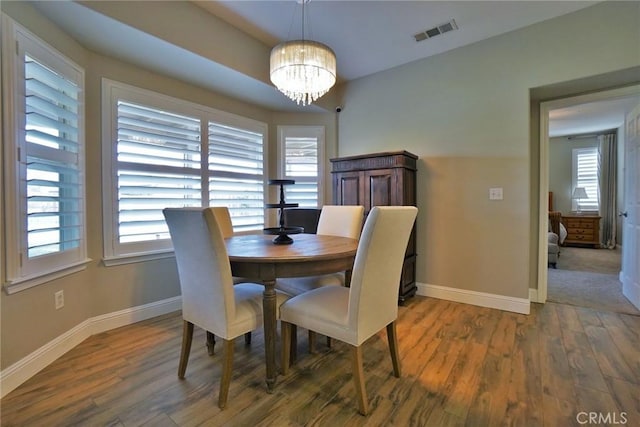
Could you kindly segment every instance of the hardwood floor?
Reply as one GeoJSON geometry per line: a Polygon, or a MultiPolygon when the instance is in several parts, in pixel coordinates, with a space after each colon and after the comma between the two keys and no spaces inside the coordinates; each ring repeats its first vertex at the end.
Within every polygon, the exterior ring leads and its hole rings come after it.
{"type": "Polygon", "coordinates": [[[1,400],[1,426],[194,426],[198,425],[261,426],[459,426],[496,426],[500,425],[551,426],[585,425],[577,422],[586,420],[591,412],[613,424],[640,425],[640,317],[551,303],[533,306],[529,316],[417,296],[399,309],[398,335],[403,377],[394,378],[384,330],[364,345],[364,369],[371,414],[364,418],[357,413],[348,347],[336,341],[331,349],[318,345],[318,354],[307,353],[306,331],[299,331],[298,360],[286,377],[279,376],[274,394],[266,394],[263,339],[262,332],[255,332],[251,346],[245,346],[243,338],[236,340],[234,367],[227,409],[221,411],[216,404],[221,368],[221,347],[214,356],[207,356],[205,333],[197,328],[185,380],[176,378],[183,322],[178,312],[92,336],[1,400]]]}

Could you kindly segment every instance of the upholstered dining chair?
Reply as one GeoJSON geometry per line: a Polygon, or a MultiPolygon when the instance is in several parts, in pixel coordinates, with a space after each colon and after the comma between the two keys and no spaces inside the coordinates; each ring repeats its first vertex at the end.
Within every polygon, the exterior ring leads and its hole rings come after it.
{"type": "MultiPolygon", "coordinates": [[[[364,216],[364,207],[357,205],[324,205],[321,210],[318,222],[316,234],[346,237],[359,240],[364,216]]],[[[297,295],[319,287],[333,285],[345,285],[345,277],[344,273],[329,274],[294,278],[286,278],[278,279],[276,283],[276,288],[290,295],[297,295]]]]}
{"type": "MultiPolygon", "coordinates": [[[[213,212],[223,237],[225,239],[232,236],[234,233],[231,216],[228,207],[224,206],[216,206],[208,208],[213,212]]],[[[210,356],[215,354],[215,336],[212,332],[208,331],[206,333],[206,345],[210,356]]],[[[233,276],[232,279],[234,284],[247,282],[247,279],[233,276]]],[[[251,339],[251,334],[249,331],[245,336],[246,343],[249,344],[251,339]]]]}
{"type": "MultiPolygon", "coordinates": [[[[364,207],[357,205],[326,205],[322,207],[319,217],[316,234],[337,236],[355,239],[359,239],[362,228],[364,213],[364,207]]],[[[277,279],[276,284],[276,288],[289,295],[295,296],[320,287],[329,286],[345,286],[345,272],[328,274],[293,278],[285,278],[277,279]]],[[[308,337],[310,353],[315,351],[315,332],[309,331],[308,337]]],[[[296,342],[294,338],[292,359],[295,359],[296,350],[296,342]]],[[[331,345],[331,339],[327,338],[327,345],[331,345]]]]}
{"type": "Polygon", "coordinates": [[[209,208],[214,214],[219,227],[222,234],[223,238],[227,238],[233,236],[234,233],[233,228],[231,216],[228,207],[224,206],[218,206],[209,208]]]}
{"type": "Polygon", "coordinates": [[[368,215],[357,250],[350,287],[331,286],[318,288],[291,298],[280,307],[283,346],[282,357],[283,375],[288,373],[291,338],[291,325],[296,325],[334,338],[351,346],[353,374],[360,414],[367,415],[368,403],[363,375],[362,356],[362,344],[381,329],[386,328],[394,375],[399,378],[401,371],[395,325],[398,311],[397,296],[402,267],[408,241],[417,213],[417,208],[409,206],[373,207],[368,215]]]}
{"type": "Polygon", "coordinates": [[[301,227],[304,229],[304,233],[311,234],[317,234],[317,227],[321,210],[316,208],[288,208],[283,210],[282,214],[284,217],[284,225],[288,227],[301,227]]]}
{"type": "MultiPolygon", "coordinates": [[[[183,334],[178,374],[181,379],[185,376],[193,335],[194,325],[212,333],[223,339],[223,365],[218,402],[218,406],[223,409],[226,405],[233,364],[234,341],[238,336],[248,333],[262,326],[263,322],[262,303],[263,285],[252,283],[233,284],[230,265],[222,232],[212,208],[165,208],[163,212],[167,223],[174,248],[182,297],[183,334]]],[[[278,291],[277,298],[278,305],[285,301],[288,297],[278,291]]]]}

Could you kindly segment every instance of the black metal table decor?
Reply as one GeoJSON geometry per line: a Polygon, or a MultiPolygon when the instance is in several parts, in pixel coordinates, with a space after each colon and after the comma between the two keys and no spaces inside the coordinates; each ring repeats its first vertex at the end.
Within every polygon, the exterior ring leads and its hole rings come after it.
{"type": "Polygon", "coordinates": [[[264,234],[278,235],[273,239],[273,243],[280,245],[292,244],[293,240],[288,234],[297,234],[305,232],[303,227],[285,227],[284,224],[284,213],[283,215],[284,208],[293,208],[298,207],[298,203],[286,203],[284,195],[284,185],[291,185],[295,183],[295,180],[281,179],[273,179],[268,182],[269,185],[280,185],[280,199],[279,203],[271,204],[265,204],[266,208],[279,208],[279,227],[264,228],[264,234]]]}

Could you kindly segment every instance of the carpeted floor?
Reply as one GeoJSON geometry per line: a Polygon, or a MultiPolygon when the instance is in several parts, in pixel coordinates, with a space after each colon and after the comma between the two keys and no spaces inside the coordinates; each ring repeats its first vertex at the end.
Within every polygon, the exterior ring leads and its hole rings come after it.
{"type": "Polygon", "coordinates": [[[567,270],[591,272],[618,275],[621,267],[621,249],[614,250],[573,247],[562,247],[556,268],[563,270],[567,270]]]}
{"type": "Polygon", "coordinates": [[[633,306],[622,294],[622,285],[618,279],[620,268],[620,250],[595,249],[567,247],[563,247],[556,269],[548,268],[548,301],[592,308],[599,310],[640,315],[640,311],[633,306]]]}

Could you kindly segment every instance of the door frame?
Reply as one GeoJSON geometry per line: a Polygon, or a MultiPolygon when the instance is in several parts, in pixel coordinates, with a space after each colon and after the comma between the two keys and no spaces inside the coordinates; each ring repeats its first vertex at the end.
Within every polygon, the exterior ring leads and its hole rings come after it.
{"type": "MultiPolygon", "coordinates": [[[[543,303],[547,300],[548,280],[547,270],[548,266],[548,233],[547,229],[548,213],[549,167],[549,112],[555,109],[564,108],[591,102],[601,101],[640,95],[640,84],[626,87],[601,91],[583,95],[569,97],[540,103],[539,168],[539,187],[538,252],[538,284],[536,292],[531,293],[530,298],[531,302],[543,303]]],[[[623,243],[622,250],[626,248],[623,243]]]]}

